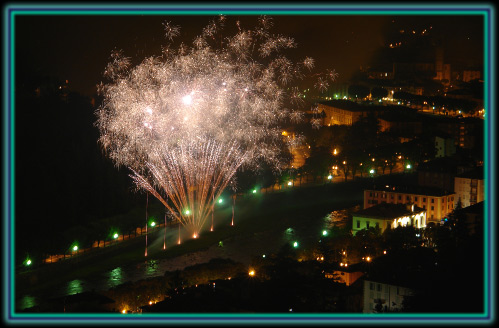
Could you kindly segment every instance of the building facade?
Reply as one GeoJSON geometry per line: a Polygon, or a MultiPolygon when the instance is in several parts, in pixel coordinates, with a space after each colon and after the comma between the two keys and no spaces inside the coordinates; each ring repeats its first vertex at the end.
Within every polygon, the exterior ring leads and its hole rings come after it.
{"type": "Polygon", "coordinates": [[[454,182],[456,198],[455,196],[455,206],[457,204],[460,199],[462,207],[467,207],[478,203],[484,201],[484,187],[483,168],[477,168],[472,171],[461,174],[455,177],[455,184],[454,182]]]}
{"type": "Polygon", "coordinates": [[[387,110],[387,106],[376,106],[362,105],[351,101],[343,100],[333,100],[329,101],[318,103],[318,112],[323,114],[323,125],[327,126],[336,125],[352,125],[363,117],[366,117],[370,113],[378,114],[387,110]]]}
{"type": "Polygon", "coordinates": [[[445,136],[441,135],[443,136],[436,136],[435,138],[436,158],[441,157],[446,157],[454,155],[456,152],[456,148],[455,143],[453,138],[445,136]]]}
{"type": "Polygon", "coordinates": [[[425,210],[426,212],[426,220],[429,222],[439,222],[447,216],[454,209],[455,203],[455,194],[450,192],[433,188],[423,187],[407,187],[385,186],[386,187],[367,190],[364,190],[364,209],[366,209],[376,205],[385,203],[390,204],[412,204],[425,210]]]}
{"type": "Polygon", "coordinates": [[[378,228],[383,232],[387,229],[390,228],[394,229],[400,226],[404,226],[411,225],[418,229],[426,227],[426,211],[412,204],[394,204],[382,203],[356,212],[352,214],[352,234],[356,235],[358,231],[371,228],[371,227],[378,228]]]}
{"type": "Polygon", "coordinates": [[[380,309],[385,312],[401,310],[403,305],[404,297],[413,295],[413,290],[406,287],[365,279],[363,289],[363,313],[375,313],[380,309]]]}

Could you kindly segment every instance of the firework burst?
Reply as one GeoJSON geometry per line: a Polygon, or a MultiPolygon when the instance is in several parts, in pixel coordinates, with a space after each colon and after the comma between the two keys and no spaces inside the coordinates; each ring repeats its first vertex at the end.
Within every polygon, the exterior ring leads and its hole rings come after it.
{"type": "MultiPolygon", "coordinates": [[[[111,63],[107,65],[105,75],[110,82],[98,86],[105,100],[96,112],[101,144],[116,165],[130,168],[136,186],[154,195],[194,236],[198,236],[213,207],[213,203],[232,180],[239,167],[255,167],[264,160],[279,169],[286,164],[281,162],[278,155],[282,141],[280,123],[301,118],[300,112],[286,108],[283,101],[292,99],[294,104],[299,103],[299,94],[295,88],[287,95],[285,86],[301,75],[301,67],[311,69],[315,63],[308,57],[296,65],[282,54],[282,50],[297,47],[292,38],[270,34],[271,20],[263,16],[255,30],[244,30],[238,22],[238,33],[219,42],[215,38],[226,23],[222,16],[217,20],[213,20],[192,43],[192,48],[181,43],[176,49],[170,44],[165,45],[162,56],[147,58],[136,67],[130,67],[130,60],[118,51],[113,52],[111,63]]],[[[168,42],[180,33],[180,27],[165,22],[165,35],[168,42]]],[[[319,88],[324,88],[326,81],[320,79],[319,88]]]]}

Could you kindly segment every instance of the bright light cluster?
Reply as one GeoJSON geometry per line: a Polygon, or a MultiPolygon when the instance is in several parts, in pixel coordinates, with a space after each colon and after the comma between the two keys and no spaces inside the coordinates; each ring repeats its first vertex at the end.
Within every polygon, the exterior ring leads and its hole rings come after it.
{"type": "MultiPolygon", "coordinates": [[[[147,58],[137,66],[130,68],[130,60],[115,50],[104,74],[111,82],[100,84],[99,89],[105,100],[97,111],[97,125],[100,131],[100,143],[117,166],[126,166],[132,170],[132,176],[138,188],[148,191],[161,201],[194,235],[198,235],[212,207],[211,202],[219,197],[242,165],[253,168],[263,161],[270,163],[278,169],[283,166],[278,155],[283,142],[295,142],[282,140],[280,123],[301,120],[302,111],[284,107],[284,100],[297,101],[300,96],[294,87],[287,93],[289,82],[303,77],[303,70],[311,69],[315,61],[307,56],[302,62],[293,63],[282,54],[283,49],[296,47],[293,39],[270,33],[271,19],[263,16],[254,30],[244,30],[237,21],[238,32],[233,36],[217,40],[226,18],[221,16],[211,22],[194,41],[191,48],[181,43],[175,50],[170,43],[164,48],[161,56],[147,58]],[[191,210],[186,216],[186,208],[191,210]]],[[[180,28],[165,22],[165,35],[168,43],[181,33],[180,28]]],[[[322,77],[317,85],[322,89],[327,84],[322,77]]]]}

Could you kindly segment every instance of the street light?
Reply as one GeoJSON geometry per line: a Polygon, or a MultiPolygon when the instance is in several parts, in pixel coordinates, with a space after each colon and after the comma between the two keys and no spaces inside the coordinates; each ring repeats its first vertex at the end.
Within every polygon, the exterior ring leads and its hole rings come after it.
{"type": "Polygon", "coordinates": [[[218,201],[219,204],[222,204],[223,203],[223,199],[221,197],[218,201]]]}
{"type": "Polygon", "coordinates": [[[293,243],[293,247],[296,248],[298,247],[298,242],[296,241],[293,243]]]}
{"type": "Polygon", "coordinates": [[[119,233],[114,233],[113,238],[116,239],[117,239],[119,235],[117,234],[119,233]]]}
{"type": "Polygon", "coordinates": [[[328,175],[327,179],[330,180],[332,180],[333,176],[331,175],[332,174],[328,175]]]}
{"type": "Polygon", "coordinates": [[[328,233],[327,230],[323,230],[322,233],[323,236],[327,236],[328,233]]]}

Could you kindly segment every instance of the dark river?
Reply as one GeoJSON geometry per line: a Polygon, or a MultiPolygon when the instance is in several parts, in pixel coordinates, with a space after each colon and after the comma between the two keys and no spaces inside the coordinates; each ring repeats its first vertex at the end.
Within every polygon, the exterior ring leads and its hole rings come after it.
{"type": "MultiPolygon", "coordinates": [[[[273,231],[265,231],[247,235],[231,237],[223,241],[224,247],[213,246],[206,250],[183,255],[175,258],[159,260],[152,259],[137,263],[120,266],[85,279],[77,279],[63,283],[50,291],[50,298],[54,298],[89,291],[105,291],[126,282],[132,282],[152,277],[161,276],[167,271],[181,270],[186,267],[194,264],[207,262],[214,258],[228,258],[249,265],[253,257],[277,252],[284,244],[298,242],[300,247],[311,247],[318,243],[322,230],[334,226],[344,226],[348,215],[348,210],[340,210],[329,213],[321,218],[313,219],[305,219],[294,223],[277,234],[273,231]]],[[[16,310],[21,310],[36,306],[41,299],[40,295],[24,294],[16,298],[16,310]]],[[[178,236],[173,230],[167,236],[167,245],[175,245],[178,236]]],[[[163,236],[154,240],[150,240],[150,247],[162,247],[163,241],[163,236]]]]}

